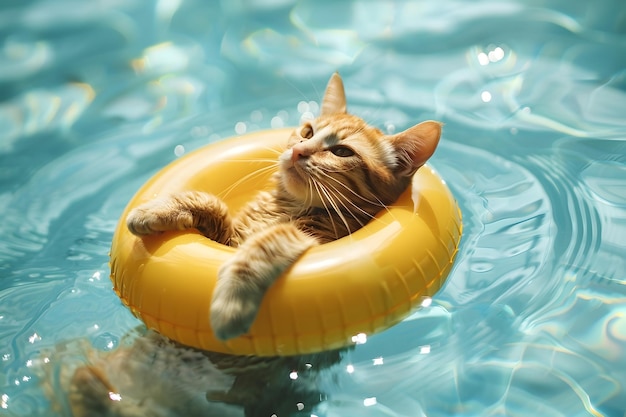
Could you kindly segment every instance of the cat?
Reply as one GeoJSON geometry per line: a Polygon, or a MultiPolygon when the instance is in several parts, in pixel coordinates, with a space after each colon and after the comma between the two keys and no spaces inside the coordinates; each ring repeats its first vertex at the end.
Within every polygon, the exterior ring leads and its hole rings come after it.
{"type": "Polygon", "coordinates": [[[209,317],[212,328],[219,339],[226,340],[246,333],[254,321],[263,297],[269,287],[308,250],[316,246],[347,236],[365,225],[380,211],[394,202],[409,185],[413,175],[434,153],[441,135],[441,122],[425,121],[397,134],[388,135],[348,112],[343,82],[336,72],[328,82],[321,105],[320,115],[313,120],[304,122],[291,133],[285,150],[278,158],[274,190],[262,193],[232,217],[224,202],[214,195],[197,191],[186,191],[162,196],[137,206],[128,215],[126,221],[128,229],[137,236],[195,228],[208,238],[220,243],[239,248],[234,256],[219,269],[217,283],[213,293],[209,317]]]}

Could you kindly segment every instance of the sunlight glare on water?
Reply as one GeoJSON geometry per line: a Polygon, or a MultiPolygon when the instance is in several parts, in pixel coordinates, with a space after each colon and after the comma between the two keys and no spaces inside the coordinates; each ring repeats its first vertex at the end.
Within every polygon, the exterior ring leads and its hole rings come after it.
{"type": "MultiPolygon", "coordinates": [[[[339,416],[624,416],[626,405],[626,97],[626,17],[621,0],[592,2],[542,1],[415,1],[248,0],[208,2],[197,0],[119,1],[44,0],[25,2],[10,1],[0,6],[0,187],[0,410],[7,416],[67,416],[67,403],[51,405],[50,397],[63,397],[61,386],[36,370],[51,361],[58,379],[66,372],[55,360],[60,351],[76,363],[89,361],[84,343],[102,352],[115,352],[139,323],[115,296],[109,279],[108,252],[117,218],[136,190],[164,165],[208,143],[257,130],[293,126],[318,114],[325,84],[335,70],[343,76],[350,110],[391,135],[427,118],[445,122],[443,138],[431,164],[450,187],[463,212],[464,235],[455,265],[443,289],[403,322],[380,334],[355,334],[353,348],[343,353],[342,363],[324,370],[316,381],[317,403],[302,399],[289,405],[292,415],[339,416]]],[[[158,397],[164,417],[176,415],[171,403],[180,394],[158,397]]],[[[294,384],[304,381],[306,372],[290,370],[283,377],[294,384]]],[[[194,386],[203,405],[219,407],[205,400],[209,388],[194,386]]],[[[124,404],[129,395],[111,390],[109,400],[124,404]]]]}

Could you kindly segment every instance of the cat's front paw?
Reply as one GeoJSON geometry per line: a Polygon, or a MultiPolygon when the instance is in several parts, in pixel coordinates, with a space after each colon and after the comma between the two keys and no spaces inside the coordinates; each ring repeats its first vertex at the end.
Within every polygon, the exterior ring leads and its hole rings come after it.
{"type": "Polygon", "coordinates": [[[234,267],[227,263],[220,270],[217,284],[212,299],[210,311],[210,319],[213,330],[217,338],[221,340],[227,340],[239,336],[248,332],[257,314],[262,299],[263,293],[260,288],[247,282],[240,277],[233,273],[234,267]]]}
{"type": "Polygon", "coordinates": [[[156,234],[171,230],[184,230],[193,227],[193,217],[189,211],[177,209],[170,204],[166,200],[156,199],[155,200],[145,203],[131,210],[126,219],[127,226],[130,232],[138,236],[142,236],[156,234]]]}

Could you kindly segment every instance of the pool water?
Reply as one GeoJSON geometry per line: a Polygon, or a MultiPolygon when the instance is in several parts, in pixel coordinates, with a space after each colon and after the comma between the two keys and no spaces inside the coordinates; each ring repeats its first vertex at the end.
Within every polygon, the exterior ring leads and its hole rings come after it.
{"type": "Polygon", "coordinates": [[[292,125],[318,112],[320,98],[329,75],[339,69],[345,83],[350,110],[391,133],[430,118],[445,122],[443,138],[431,164],[449,184],[464,214],[464,235],[454,270],[433,302],[390,330],[371,336],[344,355],[340,363],[324,372],[318,383],[324,399],[307,416],[626,416],[626,22],[626,11],[621,0],[578,2],[560,0],[496,1],[418,1],[246,0],[206,2],[199,0],[120,0],[4,1],[0,14],[0,416],[53,416],[33,365],[43,352],[69,340],[84,339],[102,351],[114,350],[138,323],[114,295],[109,278],[108,253],[114,227],[124,206],[141,184],[168,162],[207,143],[250,131],[292,125]]]}

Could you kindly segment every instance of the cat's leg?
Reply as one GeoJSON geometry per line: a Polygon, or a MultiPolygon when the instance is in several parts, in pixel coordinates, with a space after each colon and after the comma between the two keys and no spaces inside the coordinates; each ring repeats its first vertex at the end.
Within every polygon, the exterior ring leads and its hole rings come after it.
{"type": "Polygon", "coordinates": [[[138,236],[154,234],[172,230],[184,230],[192,228],[196,228],[205,236],[220,243],[228,244],[232,234],[232,222],[226,204],[214,195],[196,191],[185,191],[160,197],[140,205],[132,210],[128,215],[126,220],[129,231],[138,236]]]}
{"type": "Polygon", "coordinates": [[[226,340],[238,336],[247,332],[254,321],[264,295],[267,290],[281,274],[291,266],[305,251],[319,244],[315,238],[303,232],[290,222],[271,226],[260,232],[249,237],[239,248],[235,255],[220,268],[218,275],[218,281],[214,290],[210,312],[211,325],[218,339],[226,340]]]}

